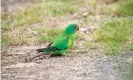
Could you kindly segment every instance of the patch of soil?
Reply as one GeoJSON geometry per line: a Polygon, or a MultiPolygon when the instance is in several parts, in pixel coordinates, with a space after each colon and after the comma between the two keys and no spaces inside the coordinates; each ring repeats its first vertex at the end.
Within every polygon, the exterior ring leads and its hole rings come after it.
{"type": "Polygon", "coordinates": [[[6,54],[2,56],[2,80],[121,80],[119,76],[118,77],[118,73],[117,69],[114,69],[117,65],[115,61],[111,59],[104,57],[99,50],[89,50],[85,49],[71,50],[66,56],[60,57],[51,57],[45,58],[47,57],[42,58],[38,58],[30,62],[24,62],[24,60],[37,54],[35,51],[37,48],[44,47],[42,44],[42,46],[30,45],[32,46],[27,46],[13,47],[9,49],[7,53],[4,53],[6,54]]]}

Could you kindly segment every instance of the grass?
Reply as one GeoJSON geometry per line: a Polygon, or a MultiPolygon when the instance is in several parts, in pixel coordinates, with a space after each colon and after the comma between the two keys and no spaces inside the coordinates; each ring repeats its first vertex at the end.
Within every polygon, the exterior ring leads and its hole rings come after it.
{"type": "Polygon", "coordinates": [[[123,45],[127,42],[132,33],[133,29],[133,19],[131,18],[115,18],[113,19],[112,19],[103,23],[102,23],[101,27],[97,32],[98,37],[98,41],[102,42],[103,43],[104,43],[105,48],[104,50],[105,54],[110,55],[115,55],[121,52],[120,51],[120,50],[123,45]]]}
{"type": "Polygon", "coordinates": [[[5,39],[6,36],[3,37],[5,38],[1,37],[2,38],[1,41],[1,51],[2,53],[7,51],[9,45],[7,44],[9,43],[7,39],[6,37],[5,39]]]}
{"type": "Polygon", "coordinates": [[[30,38],[33,40],[33,43],[39,42],[40,43],[48,42],[51,41],[63,32],[63,30],[62,29],[50,28],[52,29],[46,28],[40,28],[38,29],[37,29],[35,33],[37,33],[35,35],[32,33],[27,33],[27,32],[24,34],[20,34],[20,33],[12,35],[9,34],[11,33],[6,33],[2,34],[2,39],[1,43],[4,45],[10,45],[14,46],[15,45],[30,44],[31,41],[30,38]]]}
{"type": "Polygon", "coordinates": [[[124,1],[125,2],[120,2],[119,7],[115,10],[117,11],[115,11],[117,15],[122,16],[133,16],[133,1],[130,0],[126,2],[124,1]]]}
{"type": "Polygon", "coordinates": [[[2,16],[2,30],[8,31],[9,29],[9,31],[15,29],[13,28],[18,27],[26,25],[26,24],[30,24],[41,21],[42,19],[41,11],[39,11],[38,7],[29,7],[31,8],[27,8],[22,11],[19,12],[14,15],[8,15],[3,13],[2,16]]]}
{"type": "Polygon", "coordinates": [[[6,52],[9,46],[17,46],[22,45],[33,44],[37,44],[49,42],[53,41],[54,39],[60,35],[63,31],[63,29],[49,28],[40,28],[36,30],[35,33],[37,34],[32,34],[35,32],[31,33],[33,32],[26,32],[23,34],[17,33],[19,34],[14,34],[6,33],[2,34],[2,38],[1,41],[2,48],[1,52],[3,53],[6,52]]]}
{"type": "Polygon", "coordinates": [[[13,46],[17,45],[26,44],[27,42],[26,38],[23,37],[23,35],[10,35],[10,33],[5,33],[1,35],[3,36],[2,37],[1,44],[11,46],[12,45],[13,46]]]}
{"type": "MultiPolygon", "coordinates": [[[[41,23],[43,22],[47,22],[47,20],[51,20],[54,18],[66,17],[80,11],[77,10],[81,7],[81,4],[79,4],[88,0],[83,1],[79,0],[75,1],[76,0],[56,0],[58,1],[52,0],[41,0],[41,2],[36,4],[37,5],[31,4],[27,5],[23,10],[19,12],[15,12],[15,14],[10,14],[2,13],[2,41],[1,41],[3,45],[17,45],[26,44],[30,44],[31,40],[30,41],[29,37],[36,38],[37,38],[37,40],[33,40],[33,43],[36,43],[36,41],[39,43],[47,42],[52,40],[62,32],[62,30],[53,28],[54,29],[45,29],[35,30],[37,31],[37,35],[30,34],[26,34],[28,33],[28,31],[23,33],[24,36],[20,36],[21,34],[14,33],[13,35],[9,33],[15,31],[14,29],[23,27],[23,26],[27,25],[31,26],[30,25],[37,22],[41,23]],[[28,38],[27,36],[25,35],[28,35],[28,38]]],[[[131,25],[132,25],[131,19],[129,20],[125,18],[121,18],[119,19],[115,19],[108,21],[102,25],[102,28],[98,31],[99,35],[99,41],[101,41],[106,44],[104,45],[109,47],[104,51],[106,52],[113,53],[119,52],[120,46],[123,44],[120,44],[127,41],[131,31],[131,27],[127,27],[131,25]],[[121,31],[124,30],[124,31],[122,34],[121,31]]],[[[132,11],[130,10],[132,3],[129,3],[127,2],[120,5],[116,11],[121,11],[119,14],[123,11],[127,9],[132,13],[132,11]],[[129,7],[125,7],[121,6],[122,5],[129,5],[129,7]],[[122,9],[124,10],[121,10],[122,9]]],[[[88,22],[95,22],[95,18],[91,17],[87,17],[86,20],[86,22],[84,22],[87,26],[88,22]]],[[[103,9],[103,12],[111,13],[112,9],[110,7],[106,7],[108,8],[103,9]]],[[[88,2],[91,6],[96,6],[96,1],[92,1],[94,2],[88,2]]],[[[95,46],[95,44],[87,44],[90,46],[95,46]]],[[[124,14],[122,15],[128,14],[128,12],[124,14]]],[[[89,7],[88,8],[89,10],[89,7]]]]}
{"type": "Polygon", "coordinates": [[[74,1],[64,0],[66,1],[62,0],[57,1],[49,0],[41,0],[41,3],[39,3],[35,5],[31,4],[25,7],[25,9],[19,12],[15,13],[15,15],[11,14],[2,13],[2,29],[5,30],[13,30],[13,28],[19,26],[23,26],[27,24],[31,24],[37,22],[43,21],[43,19],[47,18],[60,16],[64,16],[68,14],[72,14],[72,13],[76,12],[77,8],[77,6],[72,3],[74,1]],[[73,6],[73,7],[70,6],[74,5],[73,6]]]}
{"type": "Polygon", "coordinates": [[[43,29],[45,28],[38,30],[38,35],[39,33],[38,37],[39,35],[39,41],[40,43],[49,42],[47,41],[51,42],[52,41],[63,32],[63,30],[54,28],[50,29],[43,29]]]}
{"type": "MultiPolygon", "coordinates": [[[[34,43],[41,43],[50,41],[54,39],[56,35],[57,35],[63,31],[59,29],[44,29],[36,30],[39,35],[33,35],[33,34],[28,32],[28,30],[26,31],[27,28],[31,30],[33,29],[27,27],[34,23],[42,23],[49,22],[46,20],[52,20],[54,17],[59,18],[63,16],[67,16],[73,14],[78,11],[78,7],[80,6],[75,5],[79,3],[79,0],[78,1],[70,0],[56,0],[58,1],[50,0],[41,0],[41,2],[34,4],[29,4],[27,5],[20,11],[19,12],[17,11],[13,13],[5,13],[3,12],[1,16],[2,22],[1,26],[2,30],[2,36],[1,43],[4,49],[4,47],[17,45],[30,44],[31,42],[34,43]],[[24,31],[23,34],[19,34],[20,32],[18,31],[24,31]],[[22,30],[22,27],[25,27],[26,25],[26,29],[24,30],[22,30]],[[38,39],[34,40],[32,40],[36,38],[38,39]],[[15,34],[10,34],[10,33],[14,33],[15,34]]],[[[2,50],[5,51],[7,51],[6,50],[2,50]]]]}
{"type": "Polygon", "coordinates": [[[44,3],[44,4],[42,4],[42,7],[46,8],[46,11],[49,16],[64,16],[65,14],[71,14],[73,13],[76,12],[77,6],[73,5],[72,1],[65,0],[64,2],[63,0],[59,0],[59,1],[50,1],[50,0],[48,0],[46,1],[47,4],[44,3]],[[72,5],[74,6],[72,7],[72,5]],[[45,5],[44,5],[45,4],[45,5]],[[52,5],[51,4],[52,4],[52,5]],[[54,5],[53,5],[54,4],[54,5]],[[65,5],[65,6],[64,5],[65,5]]]}
{"type": "Polygon", "coordinates": [[[1,51],[2,53],[6,52],[9,47],[9,46],[13,45],[11,46],[18,45],[19,45],[23,43],[24,41],[20,38],[22,37],[18,37],[11,35],[7,34],[9,33],[4,33],[3,35],[2,33],[1,42],[1,51]]]}

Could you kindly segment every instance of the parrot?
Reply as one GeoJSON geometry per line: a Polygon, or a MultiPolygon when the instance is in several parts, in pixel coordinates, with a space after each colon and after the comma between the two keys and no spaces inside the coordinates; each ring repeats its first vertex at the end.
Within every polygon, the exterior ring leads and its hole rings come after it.
{"type": "Polygon", "coordinates": [[[75,39],[77,39],[77,37],[76,33],[79,29],[79,26],[76,24],[72,24],[68,25],[61,35],[54,40],[45,48],[41,48],[36,50],[39,54],[40,52],[40,54],[30,59],[33,59],[42,55],[46,55],[57,56],[61,56],[66,54],[69,49],[73,46],[75,39]]]}

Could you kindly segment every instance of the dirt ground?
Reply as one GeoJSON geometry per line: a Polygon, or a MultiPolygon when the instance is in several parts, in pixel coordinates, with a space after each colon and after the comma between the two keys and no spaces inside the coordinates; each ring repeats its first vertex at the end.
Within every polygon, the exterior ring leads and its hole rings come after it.
{"type": "Polygon", "coordinates": [[[23,46],[10,48],[10,50],[4,55],[7,57],[2,58],[2,80],[121,80],[119,72],[117,68],[117,64],[115,60],[112,59],[114,58],[108,58],[102,55],[100,51],[91,49],[88,50],[86,49],[72,50],[72,51],[68,53],[68,55],[62,57],[58,57],[42,58],[36,59],[31,62],[24,62],[26,58],[28,58],[29,55],[32,56],[36,55],[35,49],[36,49],[43,46],[37,46],[34,45],[30,46],[23,46]],[[73,54],[74,55],[69,55],[69,54],[73,54]],[[74,52],[76,53],[71,53],[74,52]]]}
{"type": "Polygon", "coordinates": [[[104,56],[99,49],[89,49],[81,48],[74,50],[74,49],[69,52],[68,53],[66,56],[60,57],[43,57],[37,58],[32,61],[28,62],[25,62],[25,60],[38,54],[35,51],[37,48],[44,47],[44,45],[39,46],[35,45],[29,45],[31,46],[27,46],[13,47],[8,50],[8,52],[3,55],[2,56],[2,71],[1,76],[2,80],[124,80],[126,79],[122,79],[122,73],[124,73],[124,71],[120,70],[118,64],[122,64],[128,61],[133,57],[132,52],[129,53],[130,57],[128,56],[114,57],[116,56],[110,57],[104,56]]]}

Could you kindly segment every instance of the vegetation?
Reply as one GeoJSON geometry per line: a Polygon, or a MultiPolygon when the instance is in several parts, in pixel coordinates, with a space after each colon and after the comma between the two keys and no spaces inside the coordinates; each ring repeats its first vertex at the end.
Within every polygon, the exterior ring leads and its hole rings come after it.
{"type": "MultiPolygon", "coordinates": [[[[42,1],[36,4],[37,5],[32,4],[28,4],[24,9],[18,12],[17,11],[14,13],[7,13],[3,12],[1,17],[2,19],[2,38],[1,42],[2,46],[20,45],[26,44],[30,44],[31,42],[35,43],[39,43],[46,42],[50,40],[51,41],[57,35],[62,31],[54,28],[50,29],[44,29],[40,28],[33,32],[37,33],[36,34],[28,32],[26,31],[32,31],[33,28],[29,28],[31,24],[41,23],[45,22],[44,23],[49,21],[53,19],[53,17],[60,17],[65,16],[71,14],[72,14],[76,11],[78,7],[75,5],[73,5],[74,3],[76,1],[64,0],[60,0],[56,1],[50,0],[40,0],[42,1]],[[40,40],[35,40],[35,38],[39,39],[40,40]],[[30,40],[31,36],[33,40],[30,40]],[[74,6],[72,8],[71,5],[72,5],[74,6]]],[[[45,25],[43,25],[46,27],[49,27],[45,25]]]]}
{"type": "MultiPolygon", "coordinates": [[[[56,1],[50,0],[41,0],[41,2],[33,6],[33,4],[29,4],[22,10],[18,12],[12,14],[2,13],[2,41],[1,39],[2,45],[15,45],[30,44],[31,40],[29,38],[33,37],[32,39],[38,38],[40,40],[32,40],[34,44],[35,43],[41,43],[45,42],[50,41],[62,32],[62,30],[56,29],[54,28],[50,29],[38,28],[35,33],[37,34],[35,34],[26,32],[26,30],[30,29],[31,28],[26,29],[22,29],[20,28],[27,26],[25,25],[29,25],[29,26],[34,23],[40,23],[38,22],[44,23],[53,19],[53,17],[57,17],[56,18],[63,16],[67,16],[77,12],[78,13],[79,13],[78,8],[82,7],[80,6],[82,5],[78,3],[84,3],[87,9],[88,11],[89,7],[93,7],[97,5],[96,1],[91,2],[89,1],[83,1],[77,0],[76,2],[73,0],[60,0],[56,1]],[[87,6],[85,3],[87,3],[91,5],[92,6],[87,6]],[[12,33],[12,32],[16,32],[17,33],[12,33]],[[24,32],[23,35],[21,33],[24,32]],[[22,32],[20,33],[19,33],[20,31],[22,32]],[[27,35],[28,33],[28,37],[27,35]]],[[[114,54],[119,53],[120,50],[123,44],[127,42],[130,36],[133,29],[132,28],[132,19],[128,17],[125,17],[121,18],[117,17],[117,18],[110,19],[104,23],[100,23],[101,25],[97,25],[102,27],[99,29],[98,30],[98,40],[102,42],[108,48],[105,48],[105,53],[111,54],[113,53],[114,54]]],[[[118,15],[123,16],[131,16],[133,15],[133,11],[132,6],[133,8],[133,2],[132,4],[131,0],[126,1],[118,0],[120,4],[119,5],[116,9],[115,11],[118,15]]],[[[103,13],[108,13],[109,15],[113,13],[113,10],[109,7],[105,8],[100,8],[103,13]]],[[[88,24],[88,22],[95,22],[95,17],[94,19],[87,15],[86,14],[85,21],[83,18],[85,24],[88,24]]],[[[97,45],[93,42],[92,44],[87,41],[87,42],[89,45],[89,47],[93,45],[93,46],[97,45]]],[[[90,9],[93,10],[93,14],[94,16],[95,12],[94,9],[90,9]]],[[[132,47],[131,43],[129,47],[132,48],[132,47]]],[[[48,25],[44,25],[45,27],[48,25]]],[[[100,24],[99,23],[95,23],[98,24],[100,24]]]]}
{"type": "Polygon", "coordinates": [[[131,1],[124,2],[120,2],[120,3],[117,9],[116,10],[116,14],[120,16],[133,16],[133,1],[129,0],[131,1]]]}
{"type": "Polygon", "coordinates": [[[37,22],[43,21],[44,18],[49,18],[57,16],[65,16],[67,14],[71,14],[75,12],[77,8],[77,7],[73,5],[73,7],[70,6],[74,3],[71,3],[67,1],[69,0],[61,1],[56,1],[46,0],[42,0],[41,3],[37,4],[34,6],[30,4],[31,5],[26,6],[24,10],[21,11],[14,14],[11,14],[9,15],[5,13],[2,14],[2,29],[5,30],[13,30],[12,28],[16,27],[23,26],[26,24],[31,24],[37,22]]]}
{"type": "Polygon", "coordinates": [[[49,22],[55,18],[69,16],[71,14],[78,12],[78,8],[79,6],[73,4],[77,4],[80,3],[79,0],[75,3],[75,1],[67,0],[60,0],[56,1],[50,0],[41,0],[41,2],[37,3],[35,4],[37,5],[31,4],[29,4],[24,7],[25,8],[19,11],[19,12],[17,11],[13,13],[7,13],[3,12],[1,18],[2,18],[2,22],[1,26],[2,30],[2,39],[1,37],[2,52],[6,52],[8,48],[8,47],[13,46],[23,45],[30,44],[37,44],[51,41],[63,31],[61,29],[51,28],[47,28],[51,26],[49,26],[45,24],[49,22]],[[34,29],[34,27],[29,27],[33,24],[37,24],[38,23],[46,23],[42,26],[43,25],[35,26],[40,28],[34,29]],[[73,5],[73,7],[70,6],[73,5]]]}
{"type": "Polygon", "coordinates": [[[114,18],[110,20],[103,23],[102,23],[101,27],[98,31],[98,41],[99,39],[102,43],[106,43],[105,44],[106,49],[105,47],[105,53],[108,54],[114,55],[120,53],[120,51],[119,53],[121,47],[123,46],[121,45],[125,45],[131,35],[131,34],[133,30],[133,26],[132,28],[133,24],[133,19],[131,18],[114,18]]]}
{"type": "Polygon", "coordinates": [[[53,39],[54,39],[58,36],[64,31],[60,29],[51,28],[53,29],[41,29],[38,31],[39,37],[39,42],[42,43],[49,41],[53,41],[53,39]]]}

